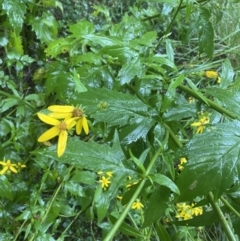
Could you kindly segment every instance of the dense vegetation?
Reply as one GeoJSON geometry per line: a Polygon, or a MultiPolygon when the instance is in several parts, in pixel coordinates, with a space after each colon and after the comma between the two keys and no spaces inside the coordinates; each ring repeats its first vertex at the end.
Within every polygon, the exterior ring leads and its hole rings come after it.
{"type": "Polygon", "coordinates": [[[117,240],[192,240],[196,241],[211,240],[239,240],[240,234],[240,151],[240,120],[239,115],[240,103],[239,50],[239,32],[240,2],[235,0],[151,0],[112,1],[50,0],[0,0],[1,11],[0,46],[0,204],[0,240],[60,241],[117,240]]]}

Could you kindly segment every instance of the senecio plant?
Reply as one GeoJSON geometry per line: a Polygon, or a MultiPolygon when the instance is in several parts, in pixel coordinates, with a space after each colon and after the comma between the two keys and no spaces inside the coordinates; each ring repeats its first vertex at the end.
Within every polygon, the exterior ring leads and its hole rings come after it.
{"type": "MultiPolygon", "coordinates": [[[[239,56],[235,46],[227,46],[227,40],[239,32],[234,30],[229,36],[222,36],[225,32],[219,30],[224,13],[218,1],[137,1],[121,3],[123,14],[117,14],[112,22],[112,10],[105,5],[93,5],[87,19],[77,18],[74,22],[64,19],[64,11],[71,11],[58,1],[23,1],[0,1],[1,17],[4,21],[0,38],[1,54],[0,69],[0,135],[1,139],[0,156],[0,214],[0,240],[29,241],[49,240],[53,241],[74,240],[135,240],[139,241],[162,240],[167,241],[180,240],[221,240],[238,241],[240,236],[240,162],[239,158],[240,142],[240,83],[239,72],[234,64],[239,56]]],[[[112,5],[119,13],[120,4],[112,5]]]]}

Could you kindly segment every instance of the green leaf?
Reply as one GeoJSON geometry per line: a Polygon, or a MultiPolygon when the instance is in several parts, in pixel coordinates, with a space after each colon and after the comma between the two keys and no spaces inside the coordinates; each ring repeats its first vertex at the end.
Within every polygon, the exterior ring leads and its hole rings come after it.
{"type": "Polygon", "coordinates": [[[197,26],[199,31],[199,52],[202,53],[202,52],[206,53],[208,57],[211,57],[213,53],[214,47],[214,30],[212,24],[210,20],[211,15],[208,9],[206,8],[201,8],[197,26]]]}
{"type": "Polygon", "coordinates": [[[221,81],[219,86],[223,89],[226,89],[233,81],[234,74],[235,74],[230,61],[229,59],[226,59],[223,64],[222,66],[221,81]]]}
{"type": "Polygon", "coordinates": [[[127,46],[115,45],[113,46],[107,46],[102,48],[98,53],[98,55],[102,56],[100,55],[106,54],[112,56],[112,57],[118,59],[116,60],[123,62],[121,63],[125,63],[126,60],[138,58],[138,53],[132,49],[127,46]]]}
{"type": "Polygon", "coordinates": [[[172,47],[171,43],[172,42],[168,39],[165,40],[166,44],[166,49],[167,55],[169,60],[174,63],[174,51],[172,47]]]}
{"type": "MultiPolygon", "coordinates": [[[[135,228],[131,227],[131,226],[125,223],[122,223],[119,229],[123,234],[131,236],[144,238],[144,235],[139,231],[135,228]]],[[[110,215],[109,218],[112,224],[115,224],[117,220],[117,218],[112,215],[110,215]]]]}
{"type": "Polygon", "coordinates": [[[144,218],[144,222],[142,226],[142,228],[149,226],[154,223],[162,217],[165,213],[165,211],[169,204],[170,190],[165,187],[161,186],[154,190],[154,191],[152,195],[149,200],[149,203],[146,209],[145,208],[144,218]]]}
{"type": "Polygon", "coordinates": [[[17,35],[19,35],[20,32],[24,21],[26,11],[26,7],[25,3],[21,1],[11,0],[3,0],[2,7],[3,11],[4,9],[5,11],[8,16],[9,21],[17,35]]]}
{"type": "Polygon", "coordinates": [[[193,83],[191,79],[187,78],[186,79],[190,87],[194,90],[195,94],[197,94],[201,99],[204,103],[208,105],[208,102],[206,97],[198,90],[197,86],[193,83]]]}
{"type": "Polygon", "coordinates": [[[71,181],[76,182],[80,182],[82,183],[91,185],[95,183],[96,175],[95,173],[87,171],[75,171],[75,172],[72,178],[71,177],[71,181]]]}
{"type": "Polygon", "coordinates": [[[143,74],[144,70],[143,64],[141,62],[139,58],[134,58],[136,59],[128,59],[126,63],[124,63],[118,74],[118,77],[120,81],[121,85],[128,83],[136,76],[140,77],[143,74]]]}
{"type": "Polygon", "coordinates": [[[12,188],[10,183],[9,183],[7,178],[3,175],[1,175],[0,178],[0,188],[1,192],[0,193],[0,197],[5,198],[6,198],[12,201],[14,197],[13,188],[12,188]]]}
{"type": "Polygon", "coordinates": [[[75,69],[72,71],[73,75],[71,75],[72,78],[75,84],[75,87],[76,91],[80,93],[83,92],[87,91],[87,89],[82,83],[80,79],[80,75],[77,73],[75,69]]]}
{"type": "Polygon", "coordinates": [[[30,23],[33,29],[36,34],[37,38],[41,40],[40,41],[44,43],[48,43],[53,40],[57,38],[58,30],[58,24],[56,20],[52,14],[48,12],[43,12],[43,16],[41,17],[37,17],[30,19],[30,23]]]}
{"type": "Polygon", "coordinates": [[[180,175],[177,184],[180,190],[180,195],[179,200],[182,201],[191,200],[197,196],[207,195],[212,190],[216,199],[218,199],[221,195],[226,190],[239,179],[240,171],[240,164],[239,160],[240,152],[240,122],[235,121],[230,123],[219,124],[205,131],[204,133],[195,135],[193,139],[189,143],[186,148],[186,156],[188,161],[180,175]]]}
{"type": "Polygon", "coordinates": [[[172,80],[164,97],[164,99],[163,103],[161,107],[161,112],[164,112],[171,104],[175,98],[176,94],[176,89],[183,81],[185,77],[184,75],[180,75],[174,80],[172,80]]]}
{"type": "Polygon", "coordinates": [[[83,38],[86,40],[93,42],[95,44],[99,44],[101,46],[105,46],[103,47],[108,46],[119,45],[123,45],[123,42],[117,38],[115,37],[108,36],[102,35],[103,36],[99,35],[91,34],[85,34],[87,35],[82,35],[82,39],[83,38]]]}
{"type": "Polygon", "coordinates": [[[57,158],[56,146],[54,145],[48,148],[43,149],[36,151],[36,155],[46,155],[46,157],[50,157],[63,163],[67,163],[76,167],[91,170],[95,172],[102,170],[113,171],[117,173],[124,173],[129,175],[133,175],[133,171],[124,167],[122,161],[126,159],[119,145],[118,141],[111,147],[108,145],[99,144],[92,142],[85,142],[81,141],[78,137],[73,137],[69,139],[67,145],[66,150],[64,154],[61,158],[57,158]]]}
{"type": "Polygon", "coordinates": [[[214,97],[221,105],[221,106],[230,111],[237,116],[239,116],[240,102],[240,92],[238,88],[234,89],[232,88],[227,90],[218,88],[206,88],[206,90],[205,90],[207,94],[214,96],[214,97]]]}
{"type": "Polygon", "coordinates": [[[89,88],[87,92],[77,93],[73,96],[66,96],[62,95],[62,100],[66,103],[76,105],[81,103],[86,110],[86,114],[91,116],[97,122],[105,122],[112,126],[118,125],[123,126],[130,123],[130,124],[139,123],[145,119],[152,121],[150,114],[148,111],[148,106],[144,104],[141,100],[132,95],[119,92],[112,90],[108,90],[104,88],[89,88]],[[104,103],[105,108],[101,108],[103,103],[104,103]]]}
{"type": "Polygon", "coordinates": [[[1,113],[9,109],[14,106],[19,104],[19,100],[15,98],[8,98],[4,99],[2,106],[0,108],[1,108],[0,111],[1,113]]]}
{"type": "Polygon", "coordinates": [[[140,161],[140,160],[135,157],[132,153],[130,149],[129,148],[129,153],[132,160],[140,171],[141,171],[141,174],[145,175],[146,170],[145,170],[144,166],[140,161]]]}
{"type": "Polygon", "coordinates": [[[174,182],[166,176],[161,174],[152,174],[154,175],[150,175],[151,180],[152,180],[156,183],[162,186],[162,185],[168,188],[173,192],[177,194],[180,194],[180,192],[178,188],[174,182]]]}
{"type": "Polygon", "coordinates": [[[46,56],[53,58],[54,58],[60,54],[65,53],[69,51],[70,41],[69,39],[63,38],[59,38],[61,39],[57,39],[52,42],[49,43],[47,48],[45,50],[46,56]]]}
{"type": "Polygon", "coordinates": [[[172,238],[171,240],[170,236],[164,227],[160,222],[157,222],[155,225],[156,230],[159,238],[160,238],[160,240],[168,241],[172,241],[172,238]]]}
{"type": "Polygon", "coordinates": [[[69,25],[69,32],[72,33],[71,37],[81,38],[82,35],[85,35],[90,34],[95,32],[95,29],[94,24],[85,20],[81,21],[80,21],[75,24],[69,25]]]}

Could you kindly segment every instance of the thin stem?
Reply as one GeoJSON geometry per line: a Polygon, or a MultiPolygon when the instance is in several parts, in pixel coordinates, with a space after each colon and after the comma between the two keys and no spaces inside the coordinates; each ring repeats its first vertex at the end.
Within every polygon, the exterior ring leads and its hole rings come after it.
{"type": "Polygon", "coordinates": [[[235,209],[233,207],[224,197],[221,197],[220,199],[228,209],[234,213],[239,219],[240,217],[240,213],[235,209]]]}
{"type": "Polygon", "coordinates": [[[220,223],[221,223],[226,235],[227,236],[229,241],[236,241],[236,239],[233,232],[232,231],[222,212],[222,211],[219,206],[214,200],[214,197],[211,191],[210,193],[209,191],[208,198],[211,204],[214,211],[215,211],[219,218],[220,223]]]}
{"type": "MultiPolygon", "coordinates": [[[[206,101],[209,106],[213,109],[222,114],[224,114],[233,119],[239,119],[236,115],[217,104],[213,101],[212,101],[207,98],[206,98],[204,102],[206,101]]],[[[186,93],[187,93],[197,99],[201,101],[203,101],[195,91],[183,85],[179,85],[178,88],[182,90],[186,93]]]]}
{"type": "MultiPolygon", "coordinates": [[[[111,241],[115,234],[119,229],[119,228],[130,210],[135,200],[137,199],[147,180],[146,178],[145,178],[141,180],[136,190],[133,194],[129,202],[124,209],[122,213],[106,236],[103,241],[111,241]]],[[[150,163],[146,171],[146,176],[149,174],[153,165],[156,161],[159,155],[160,155],[163,150],[163,149],[162,145],[161,145],[150,162],[150,163]]]]}
{"type": "Polygon", "coordinates": [[[183,0],[180,0],[180,2],[176,11],[168,27],[167,28],[167,29],[164,34],[165,35],[167,35],[170,31],[177,16],[181,8],[181,7],[183,0]]]}

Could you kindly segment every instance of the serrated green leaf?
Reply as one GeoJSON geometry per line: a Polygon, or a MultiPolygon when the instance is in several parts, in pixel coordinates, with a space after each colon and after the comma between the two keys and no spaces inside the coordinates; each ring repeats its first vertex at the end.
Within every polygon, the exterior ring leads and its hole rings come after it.
{"type": "Polygon", "coordinates": [[[57,39],[52,42],[49,43],[47,48],[45,50],[46,56],[53,58],[54,58],[60,54],[64,53],[69,51],[70,41],[69,39],[63,38],[59,38],[61,39],[57,39]]]}
{"type": "Polygon", "coordinates": [[[84,142],[75,137],[72,138],[70,138],[67,144],[66,150],[64,154],[61,158],[57,158],[56,146],[51,146],[51,147],[39,150],[36,154],[39,155],[46,155],[46,157],[50,157],[59,161],[59,162],[66,163],[73,165],[79,168],[83,168],[97,172],[101,170],[104,171],[104,170],[118,172],[133,175],[133,171],[129,169],[125,168],[122,162],[125,158],[125,157],[118,143],[116,143],[111,147],[108,145],[99,144],[92,142],[84,142]]]}
{"type": "Polygon", "coordinates": [[[53,15],[48,12],[44,12],[42,17],[36,17],[31,19],[30,22],[31,25],[33,29],[36,34],[37,38],[41,40],[41,42],[46,43],[48,43],[56,39],[57,38],[58,30],[58,24],[56,20],[53,15]]]}
{"type": "Polygon", "coordinates": [[[137,58],[133,59],[128,59],[126,63],[124,63],[118,74],[118,77],[120,81],[121,85],[128,83],[136,76],[140,77],[143,74],[144,70],[143,64],[141,63],[140,58],[137,58]]]}
{"type": "Polygon", "coordinates": [[[197,134],[189,143],[186,148],[186,156],[188,161],[180,175],[177,184],[180,190],[180,196],[179,200],[182,201],[191,200],[197,196],[206,195],[211,191],[213,191],[216,199],[220,197],[222,193],[228,189],[234,183],[239,180],[240,168],[239,155],[240,157],[240,122],[235,121],[231,123],[218,124],[201,134],[197,134]]]}
{"type": "Polygon", "coordinates": [[[2,7],[8,16],[10,23],[15,31],[16,31],[17,35],[20,33],[22,26],[23,25],[26,11],[26,7],[25,3],[21,1],[9,0],[3,0],[2,7]]]}
{"type": "Polygon", "coordinates": [[[75,69],[72,71],[73,75],[71,75],[72,78],[75,84],[75,87],[76,91],[80,93],[83,92],[87,91],[87,89],[82,83],[80,79],[80,75],[77,73],[75,69]]]}
{"type": "Polygon", "coordinates": [[[75,24],[69,25],[69,32],[73,33],[72,34],[71,37],[81,38],[82,35],[85,35],[94,33],[95,29],[94,24],[90,22],[83,20],[85,21],[80,21],[75,24]]]}
{"type": "Polygon", "coordinates": [[[66,103],[75,105],[80,104],[84,106],[86,110],[86,114],[94,118],[96,122],[105,122],[112,126],[116,125],[123,126],[129,123],[133,124],[136,123],[140,123],[143,119],[147,118],[151,121],[150,113],[148,113],[148,106],[144,104],[141,100],[132,95],[119,92],[115,91],[108,90],[104,88],[99,89],[89,88],[87,92],[80,93],[73,96],[63,96],[62,100],[66,103]],[[104,102],[105,108],[101,108],[104,102]]]}
{"type": "Polygon", "coordinates": [[[155,63],[160,65],[163,66],[165,65],[175,70],[177,69],[174,63],[168,59],[161,55],[156,55],[147,59],[147,63],[150,65],[151,68],[151,63],[155,63]]]}
{"type": "Polygon", "coordinates": [[[159,174],[156,174],[150,175],[151,180],[152,180],[156,183],[162,186],[162,185],[168,188],[173,192],[177,194],[180,194],[180,192],[178,188],[174,182],[166,176],[158,173],[159,174]]]}

